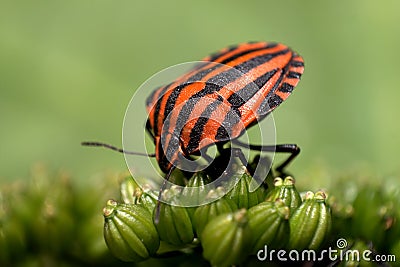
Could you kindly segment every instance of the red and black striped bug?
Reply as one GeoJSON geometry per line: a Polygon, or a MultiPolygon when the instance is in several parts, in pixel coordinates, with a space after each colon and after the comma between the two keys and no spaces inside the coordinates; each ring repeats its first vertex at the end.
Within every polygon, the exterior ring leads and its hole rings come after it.
{"type": "MultiPolygon", "coordinates": [[[[152,137],[156,146],[155,153],[147,156],[155,156],[161,169],[165,173],[167,181],[176,167],[180,157],[189,158],[208,146],[214,144],[219,145],[228,142],[234,142],[239,145],[243,145],[237,139],[245,130],[264,118],[285,100],[289,97],[304,71],[304,62],[302,58],[288,47],[279,43],[255,42],[241,44],[223,49],[212,55],[203,59],[204,63],[171,83],[154,90],[146,100],[146,106],[149,117],[146,124],[146,129],[152,137]],[[207,102],[191,101],[207,98],[207,102]],[[240,75],[232,75],[232,71],[240,72],[240,75]],[[237,127],[240,123],[243,127],[237,127]]],[[[289,157],[276,168],[280,171],[298,155],[300,150],[296,144],[279,144],[270,146],[256,145],[248,145],[251,150],[281,152],[290,153],[289,157]]],[[[102,146],[126,153],[141,154],[133,152],[127,152],[106,144],[94,142],[84,142],[83,145],[96,146],[102,146]]],[[[237,151],[237,156],[244,162],[241,151],[237,151]]]]}

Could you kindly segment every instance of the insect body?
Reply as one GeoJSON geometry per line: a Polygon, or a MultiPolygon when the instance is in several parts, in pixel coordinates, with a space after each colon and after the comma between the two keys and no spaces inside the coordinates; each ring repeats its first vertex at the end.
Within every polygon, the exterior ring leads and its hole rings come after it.
{"type": "MultiPolygon", "coordinates": [[[[146,108],[149,115],[146,126],[155,143],[155,154],[146,154],[126,151],[107,144],[96,142],[82,142],[88,146],[101,146],[128,154],[155,156],[162,171],[167,174],[163,185],[160,189],[159,200],[162,191],[173,170],[178,167],[180,161],[190,158],[214,143],[219,147],[228,141],[241,146],[246,146],[237,139],[245,130],[264,118],[285,100],[289,97],[304,71],[304,63],[303,58],[283,44],[278,43],[256,42],[254,43],[244,43],[224,49],[208,57],[204,58],[202,63],[170,84],[158,88],[152,92],[146,101],[146,108]]],[[[280,171],[297,156],[300,150],[296,144],[279,144],[277,145],[247,145],[252,150],[290,153],[289,157],[276,168],[280,171]]],[[[231,150],[242,162],[246,167],[247,163],[239,147],[231,150]]]]}
{"type": "MultiPolygon", "coordinates": [[[[283,44],[277,43],[257,42],[255,43],[244,43],[224,49],[204,59],[205,63],[174,81],[168,85],[161,87],[152,92],[146,101],[146,105],[149,116],[146,127],[148,131],[153,137],[156,146],[155,155],[161,169],[165,173],[171,172],[182,157],[187,158],[212,144],[217,144],[236,140],[244,131],[265,117],[284,101],[290,95],[297,84],[304,70],[304,63],[302,57],[283,44]]],[[[284,168],[299,152],[299,148],[295,145],[262,146],[250,146],[250,148],[265,151],[288,152],[292,155],[278,168],[284,168]]]]}
{"type": "MultiPolygon", "coordinates": [[[[215,143],[220,149],[225,142],[231,142],[241,146],[248,146],[237,140],[245,130],[264,118],[285,100],[289,97],[304,71],[304,63],[303,58],[281,43],[254,42],[253,43],[244,43],[224,49],[210,56],[203,59],[203,63],[169,84],[158,88],[152,92],[146,101],[146,108],[149,115],[146,125],[146,129],[152,137],[156,147],[155,154],[147,154],[126,151],[104,143],[94,142],[83,142],[82,145],[91,146],[101,146],[127,154],[144,155],[156,158],[160,168],[167,175],[160,189],[159,200],[161,200],[161,194],[172,172],[183,159],[191,159],[192,155],[197,155],[209,146],[215,143]]],[[[247,148],[260,151],[270,151],[290,153],[289,157],[276,168],[280,171],[297,156],[300,151],[299,147],[294,144],[262,145],[251,145],[247,148]]],[[[247,167],[247,162],[240,148],[235,148],[231,150],[247,167]]],[[[157,223],[159,218],[160,206],[158,201],[156,213],[157,223]]],[[[202,157],[209,157],[205,153],[202,157]]]]}

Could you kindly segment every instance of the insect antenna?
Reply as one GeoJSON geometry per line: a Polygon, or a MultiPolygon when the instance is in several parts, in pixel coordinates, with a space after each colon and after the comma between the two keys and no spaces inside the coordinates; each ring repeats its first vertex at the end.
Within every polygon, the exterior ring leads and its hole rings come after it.
{"type": "Polygon", "coordinates": [[[160,207],[162,195],[163,191],[164,191],[168,181],[174,169],[176,168],[175,165],[173,165],[168,172],[168,173],[165,178],[162,185],[161,185],[156,206],[155,215],[155,224],[157,224],[159,223],[160,211],[160,207]]]}
{"type": "Polygon", "coordinates": [[[131,151],[127,151],[123,149],[119,148],[109,144],[99,142],[95,142],[89,141],[91,142],[81,142],[81,145],[84,146],[98,147],[102,147],[119,152],[124,154],[135,155],[151,157],[155,157],[156,156],[155,153],[150,154],[138,152],[131,151]]]}

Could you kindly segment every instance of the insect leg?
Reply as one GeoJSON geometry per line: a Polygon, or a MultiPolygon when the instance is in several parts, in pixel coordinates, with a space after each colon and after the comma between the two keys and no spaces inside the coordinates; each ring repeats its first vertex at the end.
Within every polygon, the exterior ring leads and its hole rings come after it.
{"type": "Polygon", "coordinates": [[[233,156],[238,157],[242,164],[247,168],[248,168],[248,162],[245,156],[240,148],[231,148],[232,150],[233,156]]]}
{"type": "Polygon", "coordinates": [[[227,142],[218,142],[219,143],[216,143],[217,150],[221,155],[225,149],[224,146],[226,143],[227,142]]]}
{"type": "Polygon", "coordinates": [[[276,168],[277,171],[282,172],[283,172],[283,170],[300,152],[300,148],[295,144],[281,144],[275,146],[275,152],[284,153],[291,153],[289,157],[276,168]]]}
{"type": "Polygon", "coordinates": [[[250,144],[248,145],[243,143],[238,140],[232,140],[232,142],[238,145],[243,147],[247,147],[252,150],[262,151],[269,152],[285,153],[289,153],[291,154],[285,161],[278,165],[276,169],[277,171],[282,172],[285,167],[300,153],[300,148],[295,144],[289,144],[267,145],[254,145],[250,144]]]}
{"type": "Polygon", "coordinates": [[[209,165],[213,162],[214,158],[213,158],[206,153],[207,152],[206,149],[205,150],[201,152],[202,157],[207,161],[207,165],[209,165]]]}
{"type": "Polygon", "coordinates": [[[263,181],[259,175],[254,172],[254,171],[246,159],[246,158],[243,152],[240,148],[232,148],[233,155],[238,157],[239,159],[246,168],[247,172],[251,174],[256,181],[261,184],[263,181]]]}

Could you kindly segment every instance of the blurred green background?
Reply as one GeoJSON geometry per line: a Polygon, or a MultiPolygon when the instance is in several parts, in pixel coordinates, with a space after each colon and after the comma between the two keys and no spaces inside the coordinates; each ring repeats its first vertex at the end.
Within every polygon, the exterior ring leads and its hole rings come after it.
{"type": "Polygon", "coordinates": [[[301,82],[291,97],[274,112],[279,143],[298,143],[302,149],[300,156],[291,166],[291,171],[301,178],[310,175],[309,169],[319,164],[338,171],[364,166],[378,173],[387,174],[398,170],[399,126],[396,117],[399,113],[400,92],[398,85],[400,34],[400,1],[205,1],[0,1],[0,179],[8,180],[26,177],[34,162],[44,162],[53,168],[63,168],[72,173],[74,177],[81,180],[105,170],[127,170],[123,156],[113,152],[80,147],[82,140],[100,140],[120,146],[124,112],[134,91],[150,76],[166,67],[183,62],[197,60],[228,45],[249,41],[278,41],[290,46],[305,58],[306,69],[301,82]]]}

